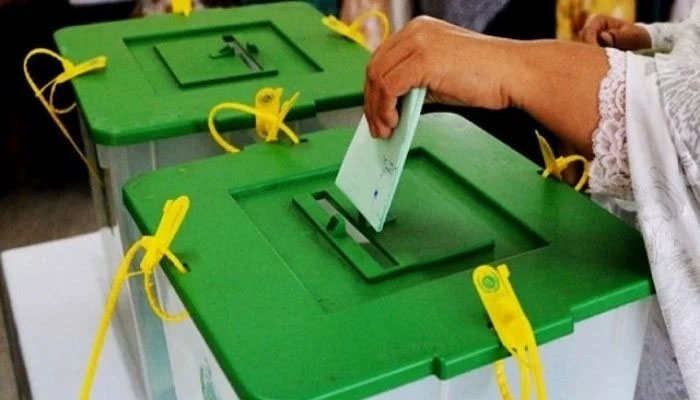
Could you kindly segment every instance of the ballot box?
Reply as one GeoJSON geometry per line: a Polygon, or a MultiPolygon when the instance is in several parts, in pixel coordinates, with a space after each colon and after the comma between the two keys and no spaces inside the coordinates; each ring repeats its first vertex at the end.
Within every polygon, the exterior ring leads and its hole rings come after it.
{"type": "MultiPolygon", "coordinates": [[[[481,264],[508,263],[510,279],[536,334],[550,395],[554,399],[632,399],[647,320],[648,300],[653,290],[642,238],[635,230],[562,182],[541,177],[540,168],[464,119],[451,113],[422,115],[384,230],[377,234],[333,183],[353,132],[339,127],[308,135],[302,144],[255,144],[236,155],[224,155],[149,172],[130,181],[124,188],[124,202],[143,234],[152,234],[158,225],[166,201],[187,194],[191,206],[171,249],[188,268],[183,274],[164,261],[156,284],[162,306],[172,314],[187,309],[191,318],[184,322],[163,324],[176,399],[351,399],[375,396],[379,399],[499,399],[492,363],[508,356],[490,325],[472,281],[472,271],[481,264]]],[[[517,388],[517,370],[510,364],[510,382],[517,388]]]]}
{"type": "MultiPolygon", "coordinates": [[[[104,239],[109,269],[104,272],[103,281],[110,282],[124,250],[139,234],[122,205],[121,188],[128,179],[141,172],[225,153],[208,134],[207,118],[210,110],[221,102],[234,102],[253,106],[259,89],[266,88],[283,88],[282,102],[299,91],[299,97],[285,118],[286,123],[298,134],[333,126],[355,126],[360,119],[365,67],[370,55],[363,47],[331,31],[321,23],[322,14],[308,4],[298,1],[223,9],[195,10],[188,17],[174,14],[66,28],[58,31],[54,36],[61,55],[77,63],[102,55],[107,57],[107,68],[72,79],[83,123],[83,136],[88,155],[98,167],[104,185],[94,182],[93,191],[98,213],[111,230],[105,231],[104,239]]],[[[254,115],[224,110],[216,116],[216,125],[227,140],[240,148],[259,139],[255,131],[256,121],[254,115]]],[[[154,337],[135,338],[130,339],[150,347],[155,355],[165,347],[154,337]]],[[[138,311],[135,316],[123,314],[126,307],[122,306],[120,316],[122,325],[146,324],[138,311]]],[[[125,302],[145,303],[140,288],[130,284],[125,302]]]]}

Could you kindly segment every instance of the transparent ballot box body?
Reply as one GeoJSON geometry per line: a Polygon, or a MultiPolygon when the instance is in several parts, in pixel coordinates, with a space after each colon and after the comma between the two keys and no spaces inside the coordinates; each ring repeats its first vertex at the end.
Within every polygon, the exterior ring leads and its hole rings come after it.
{"type": "MultiPolygon", "coordinates": [[[[499,395],[492,363],[508,356],[491,327],[472,282],[472,270],[482,264],[508,263],[511,282],[534,329],[541,353],[551,399],[632,398],[645,330],[652,285],[641,234],[562,182],[541,177],[538,167],[461,117],[450,114],[422,115],[384,230],[377,234],[333,183],[353,131],[339,128],[312,133],[299,146],[281,143],[251,145],[240,154],[220,156],[147,173],[129,182],[124,188],[124,201],[141,232],[151,235],[159,222],[164,202],[182,195],[190,196],[190,210],[171,248],[189,268],[182,275],[164,261],[157,280],[160,301],[169,312],[189,311],[190,321],[164,324],[151,317],[164,331],[175,397],[186,399],[350,399],[376,396],[381,399],[492,399],[499,395]]],[[[517,394],[517,367],[509,363],[509,378],[517,394]]]]}
{"type": "MultiPolygon", "coordinates": [[[[266,87],[283,89],[282,103],[298,91],[300,95],[284,121],[298,134],[333,126],[354,127],[360,119],[365,68],[370,55],[363,47],[332,32],[321,24],[322,14],[308,4],[298,1],[221,9],[196,10],[188,17],[173,14],[66,28],[56,32],[55,39],[61,55],[78,63],[100,55],[107,56],[107,67],[72,80],[78,102],[82,123],[82,133],[88,157],[98,166],[103,184],[93,180],[93,195],[101,223],[110,228],[102,231],[108,267],[103,274],[103,286],[106,293],[124,250],[140,236],[123,206],[121,191],[126,181],[142,172],[225,153],[208,134],[207,120],[209,111],[220,102],[234,102],[254,106],[257,91],[266,87]]],[[[160,370],[167,353],[162,328],[149,322],[141,283],[129,282],[118,309],[118,324],[130,348],[132,361],[141,368],[150,398],[170,385],[170,370],[160,370]]],[[[222,111],[216,118],[216,125],[226,140],[239,148],[262,140],[255,131],[255,116],[233,111],[222,111]]]]}

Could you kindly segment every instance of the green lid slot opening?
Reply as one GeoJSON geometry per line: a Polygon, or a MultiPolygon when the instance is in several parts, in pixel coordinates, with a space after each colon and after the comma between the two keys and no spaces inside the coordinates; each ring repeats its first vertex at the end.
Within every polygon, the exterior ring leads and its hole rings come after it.
{"type": "MultiPolygon", "coordinates": [[[[453,235],[442,240],[437,245],[433,242],[430,246],[415,245],[422,240],[422,228],[410,222],[417,213],[405,204],[397,206],[397,211],[388,222],[383,232],[377,233],[372,230],[345,197],[333,188],[333,189],[293,197],[293,202],[336,249],[351,264],[369,281],[379,280],[399,273],[439,263],[452,258],[474,253],[493,252],[494,239],[485,233],[471,231],[467,229],[460,230],[463,234],[453,235]]],[[[417,189],[416,185],[420,186],[419,181],[408,178],[408,190],[417,189]]],[[[441,207],[449,212],[449,204],[440,204],[436,207],[441,207]]],[[[429,231],[430,226],[426,226],[424,230],[429,231]]],[[[424,191],[422,195],[431,196],[424,191]]],[[[465,222],[464,228],[470,226],[465,222]]]]}

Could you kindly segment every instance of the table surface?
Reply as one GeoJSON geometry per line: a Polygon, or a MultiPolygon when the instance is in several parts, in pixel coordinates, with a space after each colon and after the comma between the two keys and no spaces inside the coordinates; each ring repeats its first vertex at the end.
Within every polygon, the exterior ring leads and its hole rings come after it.
{"type": "MultiPolygon", "coordinates": [[[[96,330],[106,297],[101,289],[99,272],[104,270],[104,257],[99,231],[83,235],[6,251],[0,255],[18,335],[32,396],[35,400],[52,399],[72,399],[77,397],[96,330]]],[[[120,351],[119,343],[124,341],[113,325],[106,340],[92,394],[94,399],[144,399],[143,390],[136,375],[137,370],[127,352],[120,351]]]]}

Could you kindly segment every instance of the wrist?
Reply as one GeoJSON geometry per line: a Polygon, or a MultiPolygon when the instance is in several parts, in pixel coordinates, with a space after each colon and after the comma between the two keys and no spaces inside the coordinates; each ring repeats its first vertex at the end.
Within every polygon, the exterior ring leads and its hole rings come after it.
{"type": "Polygon", "coordinates": [[[589,152],[591,144],[591,134],[599,121],[598,100],[599,85],[609,68],[606,54],[603,48],[578,43],[549,40],[544,41],[518,42],[512,52],[511,71],[505,78],[505,88],[511,99],[511,105],[522,109],[549,129],[584,152],[589,152]]]}
{"type": "Polygon", "coordinates": [[[504,59],[502,62],[505,67],[503,70],[502,81],[502,91],[507,101],[508,106],[524,109],[528,102],[527,98],[531,95],[532,85],[538,79],[538,74],[531,62],[529,60],[531,51],[530,46],[531,42],[519,41],[507,41],[504,45],[504,59]]]}
{"type": "Polygon", "coordinates": [[[480,49],[482,54],[490,61],[483,64],[484,69],[480,72],[485,76],[490,76],[493,80],[490,81],[498,86],[494,88],[498,91],[497,96],[500,100],[493,103],[494,107],[489,108],[498,108],[517,107],[520,98],[524,95],[521,77],[528,72],[524,64],[522,55],[523,47],[526,42],[516,40],[491,37],[481,43],[487,47],[480,49]]]}

